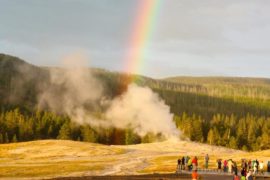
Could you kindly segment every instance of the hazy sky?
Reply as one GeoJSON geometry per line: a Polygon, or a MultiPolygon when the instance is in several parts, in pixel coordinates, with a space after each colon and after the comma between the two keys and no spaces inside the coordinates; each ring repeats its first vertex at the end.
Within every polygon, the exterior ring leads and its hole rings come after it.
{"type": "MultiPolygon", "coordinates": [[[[144,60],[142,74],[153,77],[162,77],[180,75],[187,75],[202,76],[206,75],[239,76],[270,77],[270,0],[163,0],[156,22],[155,28],[147,50],[148,53],[144,60]]],[[[129,40],[137,13],[136,6],[140,0],[20,0],[0,0],[0,52],[18,56],[35,65],[54,66],[59,64],[59,60],[68,54],[76,52],[84,52],[89,59],[91,66],[113,70],[122,71],[126,54],[130,44],[129,40]]]]}

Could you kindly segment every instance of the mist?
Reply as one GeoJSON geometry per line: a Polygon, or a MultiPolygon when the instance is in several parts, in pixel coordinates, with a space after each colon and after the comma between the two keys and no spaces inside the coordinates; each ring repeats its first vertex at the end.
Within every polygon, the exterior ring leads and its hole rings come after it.
{"type": "Polygon", "coordinates": [[[161,133],[168,138],[176,136],[179,136],[179,132],[176,127],[172,120],[173,116],[170,112],[170,108],[165,104],[163,100],[159,98],[158,94],[154,93],[150,88],[146,87],[140,87],[135,84],[130,84],[126,92],[119,97],[115,98],[112,102],[109,108],[106,113],[106,117],[111,121],[113,125],[119,128],[123,128],[130,127],[137,133],[141,136],[143,136],[150,132],[155,133],[153,134],[161,133]]]}
{"type": "Polygon", "coordinates": [[[94,124],[95,119],[91,116],[90,112],[95,110],[99,101],[102,96],[103,89],[100,83],[93,76],[89,68],[87,68],[86,57],[80,54],[73,54],[64,58],[61,63],[63,68],[53,68],[49,70],[50,76],[50,82],[48,86],[43,89],[45,90],[41,92],[39,98],[39,107],[47,107],[46,106],[55,111],[65,113],[70,116],[72,120],[79,124],[94,124]]]}
{"type": "Polygon", "coordinates": [[[68,56],[62,61],[62,68],[50,69],[50,82],[48,87],[40,93],[39,100],[39,107],[43,107],[46,106],[55,111],[67,114],[73,122],[80,124],[88,124],[94,127],[113,127],[122,129],[131,128],[136,133],[142,137],[148,133],[161,134],[168,139],[171,138],[179,139],[179,131],[176,127],[173,121],[173,114],[170,113],[170,109],[161,98],[148,87],[141,87],[133,83],[131,83],[123,94],[112,99],[106,99],[106,94],[103,93],[104,89],[101,82],[94,76],[86,62],[87,58],[80,54],[68,56]],[[92,113],[102,106],[104,118],[100,119],[95,118],[92,113]]]}

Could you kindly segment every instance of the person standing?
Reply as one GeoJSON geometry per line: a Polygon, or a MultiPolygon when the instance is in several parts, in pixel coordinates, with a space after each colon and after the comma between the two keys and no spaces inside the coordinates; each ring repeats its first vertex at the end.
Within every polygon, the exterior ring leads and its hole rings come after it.
{"type": "Polygon", "coordinates": [[[237,164],[234,160],[233,165],[233,170],[235,175],[239,174],[238,173],[238,169],[237,164]]]}
{"type": "Polygon", "coordinates": [[[252,171],[250,169],[248,173],[247,172],[246,180],[253,180],[252,171]]]}
{"type": "Polygon", "coordinates": [[[224,172],[226,173],[228,170],[228,161],[225,159],[223,163],[224,172]]]}
{"type": "Polygon", "coordinates": [[[192,169],[192,160],[193,159],[189,158],[188,163],[188,168],[190,172],[192,169]]]}
{"type": "Polygon", "coordinates": [[[185,169],[188,170],[188,166],[189,156],[185,156],[185,169]]]}
{"type": "Polygon", "coordinates": [[[254,163],[254,174],[256,175],[258,173],[258,169],[259,163],[257,159],[256,160],[254,163]]]}
{"type": "Polygon", "coordinates": [[[183,155],[182,160],[182,166],[181,170],[185,170],[185,157],[183,155]]]}
{"type": "Polygon", "coordinates": [[[263,176],[264,172],[264,162],[262,160],[259,165],[260,172],[263,176]]]}
{"type": "Polygon", "coordinates": [[[247,174],[245,167],[243,167],[241,171],[241,177],[242,175],[241,179],[244,175],[245,178],[247,174]]]}
{"type": "Polygon", "coordinates": [[[194,170],[191,175],[192,176],[192,180],[198,180],[199,178],[199,174],[198,176],[197,170],[194,170]]]}
{"type": "Polygon", "coordinates": [[[206,154],[205,159],[205,169],[208,169],[209,160],[209,156],[210,155],[206,154]]]}
{"type": "Polygon", "coordinates": [[[251,170],[252,168],[252,163],[250,159],[248,162],[248,170],[251,170]]]}
{"type": "Polygon", "coordinates": [[[218,159],[217,164],[218,168],[218,172],[221,173],[222,161],[221,159],[218,159]]]}
{"type": "Polygon", "coordinates": [[[228,162],[228,169],[229,173],[232,173],[232,162],[231,158],[228,162]]]}
{"type": "Polygon", "coordinates": [[[240,180],[238,175],[234,175],[233,180],[240,180]]]}
{"type": "Polygon", "coordinates": [[[177,172],[180,172],[181,168],[181,161],[180,157],[177,161],[177,172]]]}
{"type": "Polygon", "coordinates": [[[195,156],[192,161],[193,170],[197,170],[198,164],[198,160],[196,156],[195,156]]]}

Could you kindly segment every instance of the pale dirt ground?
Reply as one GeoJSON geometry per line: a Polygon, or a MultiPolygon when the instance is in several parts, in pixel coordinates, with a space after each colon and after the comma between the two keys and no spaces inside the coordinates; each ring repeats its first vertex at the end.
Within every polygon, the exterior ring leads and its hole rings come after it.
{"type": "Polygon", "coordinates": [[[227,159],[231,158],[239,162],[241,158],[248,158],[263,160],[270,160],[270,150],[252,153],[248,153],[230,149],[191,142],[185,141],[178,142],[172,141],[168,141],[148,144],[144,144],[124,146],[107,146],[90,143],[69,141],[51,140],[45,140],[41,141],[36,141],[21,143],[6,144],[0,145],[0,179],[35,179],[56,177],[63,176],[77,176],[100,175],[125,175],[147,173],[168,173],[175,172],[176,164],[177,159],[184,155],[195,156],[199,156],[199,165],[203,165],[203,158],[207,152],[210,156],[210,166],[215,169],[216,159],[219,158],[227,159]]]}

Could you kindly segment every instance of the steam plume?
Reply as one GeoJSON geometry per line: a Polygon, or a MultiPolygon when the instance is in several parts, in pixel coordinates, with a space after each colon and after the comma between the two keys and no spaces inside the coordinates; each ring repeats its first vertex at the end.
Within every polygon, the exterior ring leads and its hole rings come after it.
{"type": "Polygon", "coordinates": [[[112,101],[111,105],[106,114],[107,118],[111,121],[113,125],[119,128],[123,128],[130,127],[135,130],[135,132],[142,136],[149,132],[157,133],[161,133],[167,137],[172,136],[178,136],[179,134],[176,128],[174,123],[172,122],[173,116],[170,112],[169,107],[159,98],[157,94],[153,92],[150,88],[144,87],[140,87],[135,84],[130,84],[127,90],[122,96],[117,98],[112,101]]]}
{"type": "Polygon", "coordinates": [[[50,84],[41,94],[39,103],[41,106],[45,105],[58,112],[63,112],[67,114],[75,121],[80,124],[89,123],[89,119],[93,119],[88,113],[87,109],[93,110],[96,106],[95,105],[99,100],[101,98],[103,89],[101,85],[92,75],[89,68],[87,68],[86,59],[83,55],[79,54],[75,54],[65,58],[63,62],[64,69],[54,69],[50,70],[50,84]]]}
{"type": "Polygon", "coordinates": [[[86,58],[79,54],[76,54],[65,58],[64,65],[65,69],[51,69],[50,74],[51,80],[50,85],[45,91],[41,93],[40,100],[40,105],[43,106],[45,105],[58,112],[63,112],[69,115],[72,120],[80,124],[86,123],[95,126],[123,128],[132,128],[137,133],[142,136],[150,132],[155,134],[160,133],[168,138],[175,137],[179,137],[179,132],[172,120],[173,116],[170,112],[169,108],[160,97],[149,88],[145,87],[140,87],[135,84],[129,84],[127,91],[120,96],[107,102],[108,106],[105,112],[105,120],[96,120],[90,113],[94,111],[97,104],[102,104],[101,102],[103,95],[103,88],[101,84],[91,73],[85,62],[86,58]]]}

